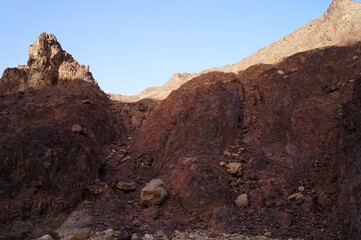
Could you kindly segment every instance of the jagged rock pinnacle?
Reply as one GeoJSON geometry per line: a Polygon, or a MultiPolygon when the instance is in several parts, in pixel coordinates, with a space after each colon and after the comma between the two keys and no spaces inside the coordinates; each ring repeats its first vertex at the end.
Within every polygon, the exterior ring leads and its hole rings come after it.
{"type": "Polygon", "coordinates": [[[0,81],[0,90],[5,93],[9,93],[18,91],[22,91],[28,88],[32,88],[36,89],[46,87],[57,85],[60,81],[79,80],[83,80],[96,83],[96,82],[89,71],[88,67],[80,64],[68,53],[63,50],[55,35],[42,32],[38,37],[34,43],[29,47],[29,57],[27,65],[14,68],[9,68],[5,70],[3,76],[0,81]]]}

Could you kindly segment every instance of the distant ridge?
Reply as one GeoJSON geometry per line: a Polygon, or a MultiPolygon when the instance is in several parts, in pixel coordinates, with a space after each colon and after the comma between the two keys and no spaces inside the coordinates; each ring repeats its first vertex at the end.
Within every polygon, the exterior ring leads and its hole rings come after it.
{"type": "Polygon", "coordinates": [[[309,22],[289,35],[274,43],[261,49],[257,52],[243,59],[239,62],[221,67],[206,70],[199,73],[177,73],[173,75],[167,83],[159,87],[147,88],[138,95],[134,96],[125,96],[113,94],[111,95],[113,99],[122,101],[131,102],[137,101],[141,99],[148,98],[158,100],[163,100],[174,90],[178,88],[184,83],[201,74],[212,71],[235,72],[244,70],[253,65],[262,63],[265,64],[274,64],[289,56],[299,52],[330,46],[346,46],[356,42],[361,41],[361,4],[351,0],[333,0],[328,9],[322,16],[309,22]]]}

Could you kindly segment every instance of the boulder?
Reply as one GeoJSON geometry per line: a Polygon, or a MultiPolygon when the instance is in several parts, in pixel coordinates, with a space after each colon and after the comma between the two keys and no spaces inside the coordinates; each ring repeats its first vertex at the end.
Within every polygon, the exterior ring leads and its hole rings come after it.
{"type": "Polygon", "coordinates": [[[160,179],[154,179],[147,183],[146,185],[141,191],[140,197],[141,201],[142,204],[146,206],[159,205],[163,203],[167,196],[167,191],[165,187],[165,183],[160,179]]]}

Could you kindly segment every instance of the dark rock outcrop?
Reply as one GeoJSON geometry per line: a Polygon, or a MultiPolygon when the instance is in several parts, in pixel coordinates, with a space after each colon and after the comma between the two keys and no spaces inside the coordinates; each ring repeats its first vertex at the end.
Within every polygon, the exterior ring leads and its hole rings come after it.
{"type": "Polygon", "coordinates": [[[103,146],[114,139],[122,130],[111,113],[108,97],[99,88],[85,67],[78,64],[70,55],[63,51],[55,36],[43,33],[30,48],[29,66],[7,69],[0,81],[0,189],[0,239],[15,238],[19,239],[23,238],[27,239],[40,231],[49,231],[56,228],[66,216],[87,194],[86,187],[99,177],[102,162],[103,146]],[[72,131],[73,125],[79,125],[82,131],[72,131]]]}

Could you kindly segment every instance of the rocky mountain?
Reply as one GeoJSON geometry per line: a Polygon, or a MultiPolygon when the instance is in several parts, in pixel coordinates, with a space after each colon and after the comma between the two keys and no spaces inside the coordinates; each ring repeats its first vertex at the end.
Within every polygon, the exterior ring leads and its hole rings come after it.
{"type": "Polygon", "coordinates": [[[188,73],[182,73],[174,74],[167,83],[159,87],[148,88],[136,96],[131,97],[123,96],[117,96],[116,98],[126,101],[136,101],[140,99],[146,98],[162,100],[166,98],[172,91],[178,88],[184,83],[201,74],[212,71],[233,72],[237,73],[238,71],[247,69],[249,67],[256,64],[275,64],[296,53],[304,51],[331,46],[347,46],[361,40],[361,4],[352,0],[333,0],[326,13],[322,16],[309,22],[289,35],[274,43],[261,49],[257,52],[243,59],[237,63],[207,70],[197,73],[190,74],[188,73]]]}
{"type": "MultiPolygon", "coordinates": [[[[97,85],[90,72],[62,49],[54,35],[42,33],[30,48],[28,65],[5,70],[0,83],[0,239],[160,239],[358,239],[361,234],[361,114],[361,44],[356,33],[348,38],[343,28],[337,41],[343,44],[318,47],[284,56],[279,52],[269,53],[281,58],[275,62],[261,63],[231,72],[211,71],[195,75],[175,75],[180,86],[161,101],[145,99],[135,102],[112,101],[97,85]]],[[[313,21],[324,27],[331,15],[356,24],[358,15],[348,15],[341,11],[353,12],[360,5],[351,1],[333,1],[323,18],[313,21]]]]}

